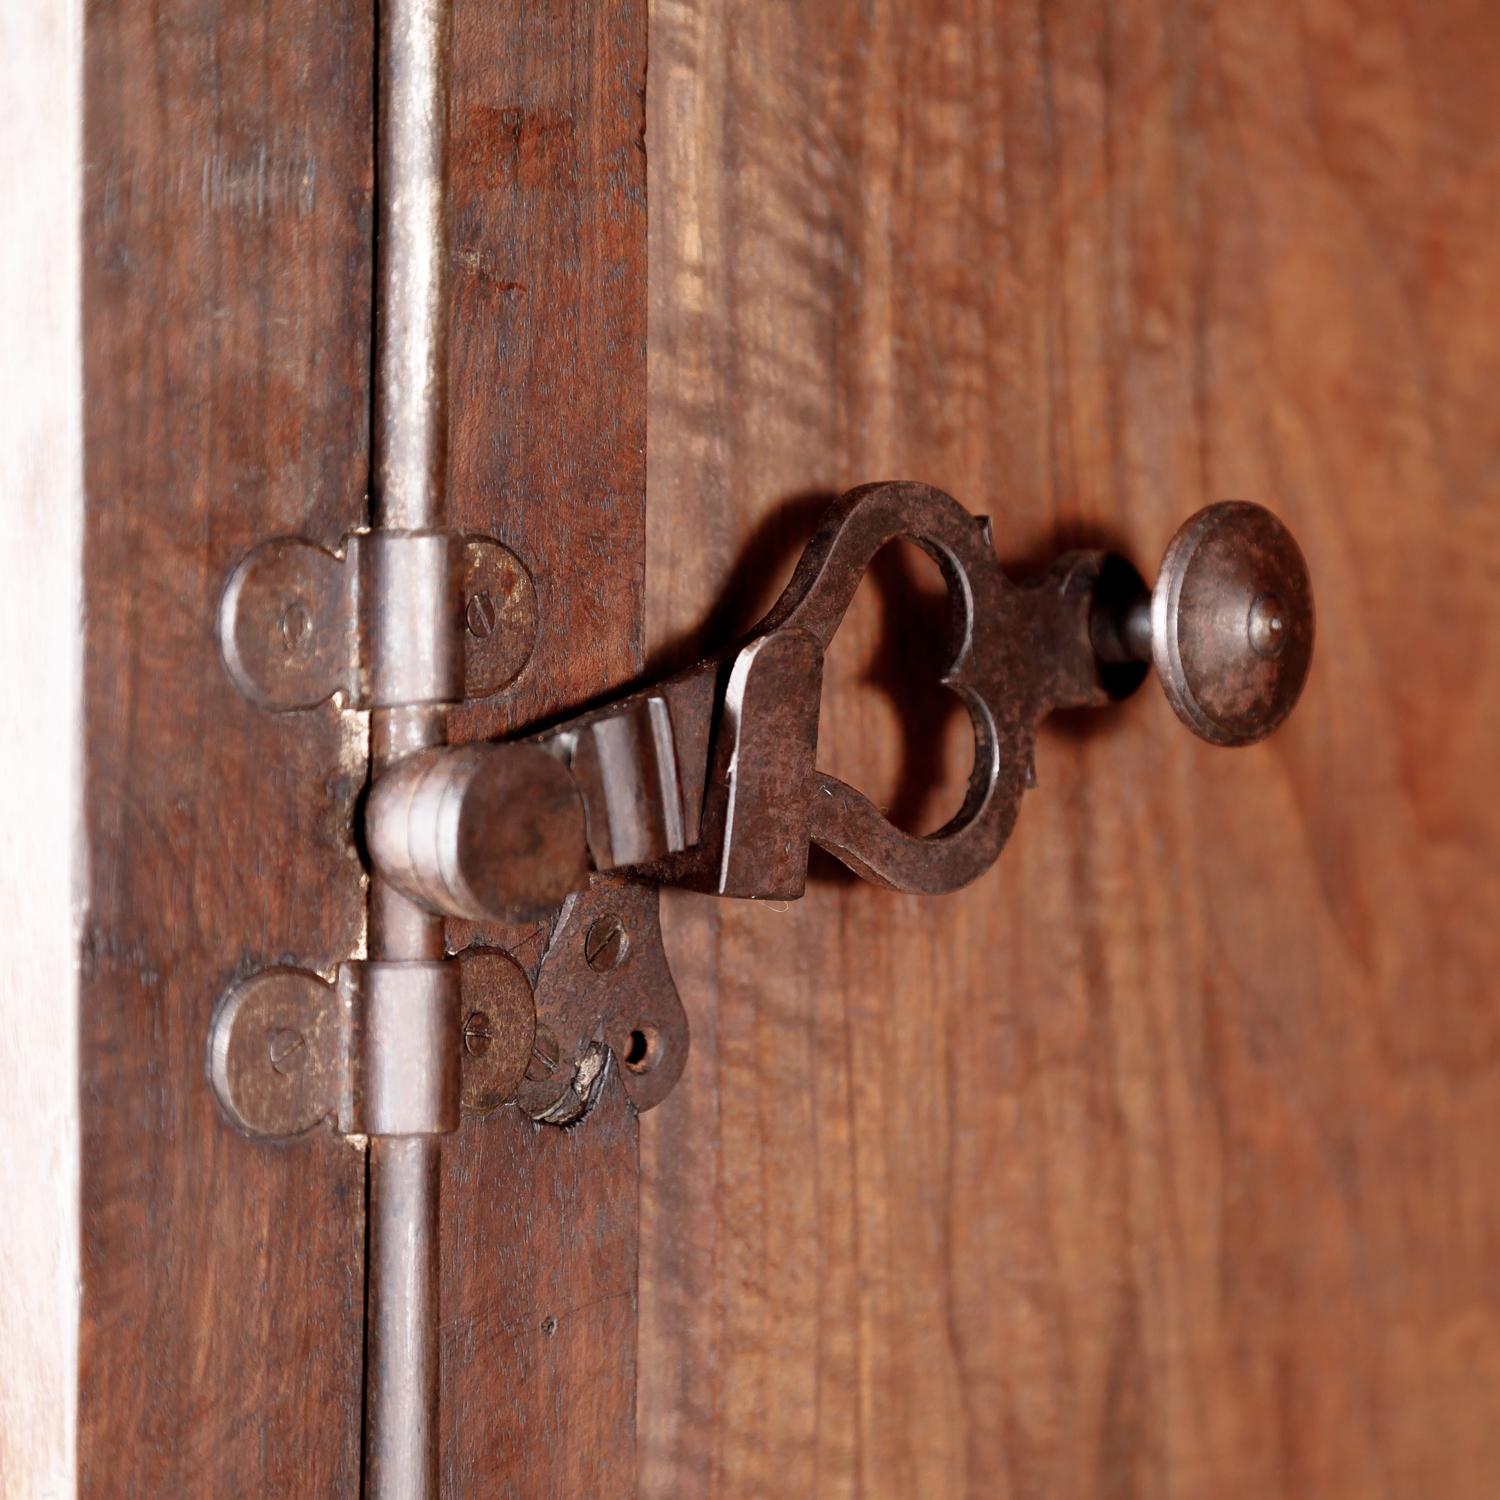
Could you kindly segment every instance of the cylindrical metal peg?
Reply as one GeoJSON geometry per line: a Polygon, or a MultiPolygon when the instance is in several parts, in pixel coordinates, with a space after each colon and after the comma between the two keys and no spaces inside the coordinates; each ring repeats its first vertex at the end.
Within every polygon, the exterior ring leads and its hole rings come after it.
{"type": "Polygon", "coordinates": [[[589,864],[584,809],[577,785],[566,764],[536,744],[484,744],[429,750],[403,759],[375,783],[366,810],[366,840],[376,874],[430,911],[453,917],[524,920],[545,915],[587,882],[589,864]]]}

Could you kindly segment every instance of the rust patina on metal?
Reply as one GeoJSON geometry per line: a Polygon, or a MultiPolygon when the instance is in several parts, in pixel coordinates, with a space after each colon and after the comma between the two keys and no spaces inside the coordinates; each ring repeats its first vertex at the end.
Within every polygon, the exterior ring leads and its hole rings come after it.
{"type": "Polygon", "coordinates": [[[898,482],[856,488],[832,507],[779,601],[745,641],[678,676],[519,742],[434,750],[398,766],[378,785],[369,805],[368,843],[379,874],[431,910],[457,915],[524,916],[579,889],[583,871],[631,870],[641,879],[737,897],[795,899],[805,888],[809,846],[817,843],[867,880],[910,892],[945,893],[973,881],[995,861],[1012,831],[1032,770],[1037,726],[1053,710],[1106,705],[1133,692],[1153,662],[1173,710],[1198,735],[1219,745],[1254,744],[1282,723],[1298,699],[1310,665],[1315,620],[1307,568],[1295,541],[1270,511],[1241,501],[1209,506],[1184,524],[1167,550],[1154,594],[1125,559],[1096,550],[1064,554],[1039,578],[1017,584],[998,565],[989,523],[925,484],[898,482]],[[899,536],[914,540],[936,560],[948,585],[948,667],[943,680],[966,703],[974,729],[974,764],[964,805],[945,827],[926,837],[899,830],[861,792],[815,767],[823,658],[874,554],[899,536]]]}

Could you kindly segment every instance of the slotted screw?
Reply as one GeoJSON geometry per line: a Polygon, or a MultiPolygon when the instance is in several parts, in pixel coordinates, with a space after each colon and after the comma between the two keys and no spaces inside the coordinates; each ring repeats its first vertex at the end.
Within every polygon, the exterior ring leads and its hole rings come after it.
{"type": "Polygon", "coordinates": [[[478,1057],[483,1055],[488,1051],[493,1039],[493,1033],[489,1017],[482,1012],[476,1011],[466,1021],[463,1033],[465,1051],[469,1056],[478,1057]]]}
{"type": "Polygon", "coordinates": [[[495,604],[488,591],[479,591],[469,599],[465,616],[467,627],[472,635],[478,639],[487,639],[492,633],[495,627],[497,616],[495,604]]]}
{"type": "Polygon", "coordinates": [[[584,950],[586,962],[597,972],[606,973],[618,967],[629,951],[629,935],[621,919],[615,913],[606,913],[595,919],[586,933],[584,950]]]}
{"type": "Polygon", "coordinates": [[[305,1038],[300,1032],[292,1028],[279,1028],[272,1032],[268,1040],[268,1057],[274,1071],[284,1076],[300,1069],[305,1059],[305,1038]]]}

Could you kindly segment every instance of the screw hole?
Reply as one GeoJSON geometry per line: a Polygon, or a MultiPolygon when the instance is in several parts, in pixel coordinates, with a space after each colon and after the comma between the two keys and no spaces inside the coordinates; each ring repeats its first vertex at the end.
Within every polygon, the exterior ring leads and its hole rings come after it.
{"type": "Polygon", "coordinates": [[[642,1028],[637,1028],[630,1032],[627,1039],[623,1059],[624,1065],[636,1073],[647,1072],[656,1062],[654,1047],[654,1033],[642,1028]]]}
{"type": "Polygon", "coordinates": [[[546,1336],[550,1337],[556,1334],[558,1326],[557,1318],[549,1315],[543,1319],[540,1325],[541,1332],[546,1336]]]}

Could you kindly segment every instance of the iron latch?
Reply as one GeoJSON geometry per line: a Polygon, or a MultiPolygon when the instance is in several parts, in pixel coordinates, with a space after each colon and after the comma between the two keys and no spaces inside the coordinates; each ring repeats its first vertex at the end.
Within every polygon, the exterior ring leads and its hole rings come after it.
{"type": "MultiPolygon", "coordinates": [[[[426,911],[450,918],[540,923],[543,956],[529,968],[510,955],[470,950],[445,963],[342,964],[334,981],[291,969],[253,976],[226,996],[215,1023],[211,1073],[226,1110],[246,1130],[280,1136],[331,1118],[346,1133],[422,1134],[456,1129],[459,1112],[513,1101],[535,1118],[565,1124],[584,1113],[613,1062],[640,1109],[664,1098],[685,1063],[688,1030],[660,941],[655,892],[662,884],[748,899],[801,897],[814,843],[869,880],[907,892],[942,893],[972,882],[996,860],[1033,785],[1036,726],[1055,709],[1105,706],[1134,692],[1152,663],[1177,715],[1200,736],[1221,746],[1256,743],[1282,723],[1298,699],[1310,666],[1315,621],[1308,569],[1293,538],[1267,509],[1240,501],[1214,505],[1191,517],[1169,544],[1153,592],[1124,558],[1095,550],[1065,554],[1037,579],[1015,584],[998,565],[989,524],[934,488],[905,482],[863,486],[834,504],[777,604],[742,643],[688,671],[527,738],[420,750],[397,759],[375,782],[367,802],[364,837],[372,871],[426,911]],[[948,585],[948,669],[943,680],[967,705],[974,733],[974,768],[960,813],[929,837],[901,831],[865,795],[815,766],[823,658],[870,560],[896,537],[910,537],[936,560],[948,585]]],[[[521,670],[535,632],[535,590],[515,554],[486,539],[388,533],[349,539],[342,557],[294,540],[267,544],[240,564],[226,592],[220,631],[228,670],[256,702],[282,709],[342,694],[352,706],[407,702],[417,681],[490,692],[521,670]],[[446,668],[403,665],[402,620],[422,611],[451,650],[446,668]]]]}
{"type": "Polygon", "coordinates": [[[1312,658],[1313,606],[1307,568],[1293,538],[1268,510],[1240,501],[1212,506],[1189,519],[1168,548],[1154,594],[1125,559],[1098,551],[1066,554],[1038,579],[1014,584],[996,560],[989,524],[940,492],[917,483],[888,483],[856,489],[834,505],[776,606],[741,645],[669,680],[520,741],[423,751],[392,768],[373,788],[365,819],[369,853],[378,873],[429,910],[456,916],[515,917],[554,905],[595,871],[630,871],[635,878],[733,897],[795,899],[803,893],[810,844],[826,849],[867,880],[908,892],[941,893],[969,884],[992,864],[1012,831],[1024,792],[1034,783],[1035,734],[1041,719],[1057,709],[1104,706],[1134,692],[1152,662],[1173,707],[1194,732],[1217,745],[1246,745],[1262,739],[1284,721],[1300,694],[1312,658]],[[948,584],[949,667],[943,679],[968,707],[974,734],[974,765],[964,804],[951,823],[928,837],[899,830],[865,795],[815,766],[823,657],[872,557],[896,537],[909,537],[935,558],[948,584]]]}

